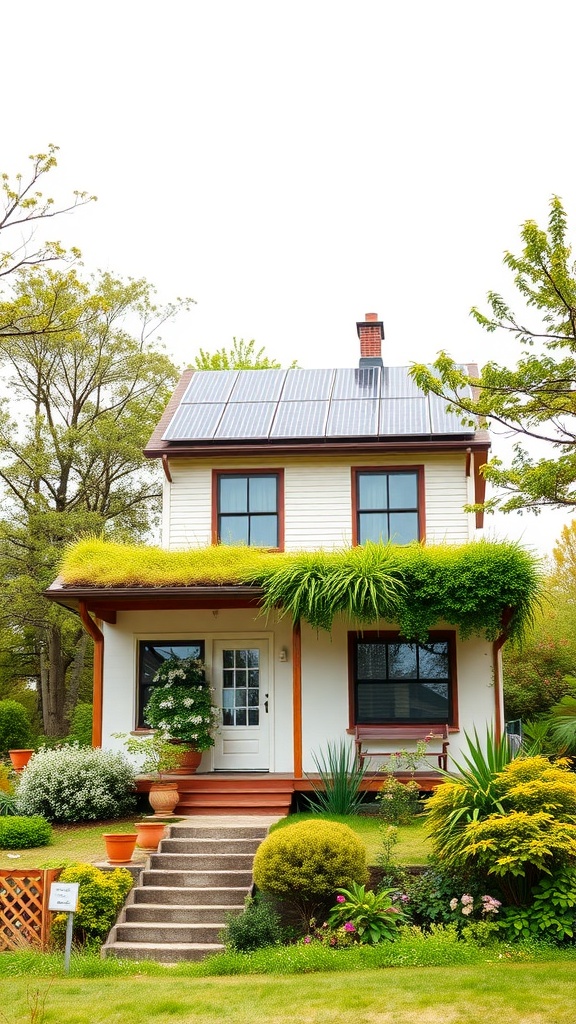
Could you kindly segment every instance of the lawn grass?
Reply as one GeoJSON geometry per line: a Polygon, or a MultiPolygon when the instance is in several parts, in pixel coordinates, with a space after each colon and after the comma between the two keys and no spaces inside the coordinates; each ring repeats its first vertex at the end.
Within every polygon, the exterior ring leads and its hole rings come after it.
{"type": "MultiPolygon", "coordinates": [[[[54,842],[48,846],[21,850],[0,851],[0,869],[11,868],[15,869],[38,868],[48,865],[53,866],[66,862],[98,863],[106,860],[105,846],[102,834],[106,832],[135,832],[134,822],[144,820],[142,814],[123,819],[84,824],[52,825],[54,842]]],[[[146,855],[136,848],[133,861],[145,863],[146,855]]]]}
{"type": "MultiPolygon", "coordinates": [[[[125,819],[94,823],[53,826],[54,841],[50,846],[21,850],[0,851],[0,869],[20,869],[56,866],[63,862],[99,863],[106,860],[103,832],[134,832],[134,822],[143,820],[143,814],[137,814],[125,819]]],[[[395,863],[403,866],[422,865],[426,863],[430,845],[426,837],[426,822],[424,816],[419,816],[411,826],[398,826],[398,843],[393,847],[392,856],[395,863]]],[[[380,819],[376,816],[322,816],[349,825],[366,844],[368,864],[375,864],[382,845],[379,829],[380,819]]],[[[293,815],[281,820],[275,827],[281,827],[300,821],[319,817],[308,812],[293,815]]],[[[147,856],[136,848],[133,859],[137,863],[144,863],[147,856]]]]}
{"type": "Polygon", "coordinates": [[[274,977],[183,978],[166,971],[163,976],[147,977],[140,973],[136,985],[131,978],[106,977],[82,979],[8,978],[0,980],[0,996],[6,1009],[2,1020],[10,1024],[33,1020],[29,1004],[36,999],[44,1004],[43,1024],[84,1024],[88,1021],[122,1024],[152,1024],[214,1022],[230,1024],[254,1024],[255,1019],[270,1024],[337,1024],[481,1024],[503,1018],[509,1024],[574,1024],[574,961],[554,961],[523,963],[493,962],[486,952],[486,962],[468,967],[392,968],[383,971],[365,971],[274,977]]]}
{"type": "MultiPolygon", "coordinates": [[[[394,863],[403,866],[426,865],[431,849],[430,841],[427,837],[427,823],[425,815],[419,815],[410,826],[398,826],[398,841],[392,850],[392,859],[394,863]]],[[[323,814],[322,819],[336,821],[348,825],[362,840],[366,846],[368,863],[372,865],[377,863],[378,854],[382,851],[381,820],[377,815],[352,815],[348,816],[323,814]]],[[[273,826],[273,829],[285,827],[299,821],[319,819],[319,815],[308,812],[302,812],[283,819],[273,826]]]]}

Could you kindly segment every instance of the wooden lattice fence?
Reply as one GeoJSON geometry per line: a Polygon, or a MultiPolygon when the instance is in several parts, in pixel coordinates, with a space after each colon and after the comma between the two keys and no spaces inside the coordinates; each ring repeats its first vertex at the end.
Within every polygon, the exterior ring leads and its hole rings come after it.
{"type": "Polygon", "coordinates": [[[11,870],[0,870],[0,951],[22,948],[22,944],[30,944],[42,948],[46,947],[49,936],[51,915],[48,906],[51,883],[57,879],[61,869],[43,869],[11,870]]]}

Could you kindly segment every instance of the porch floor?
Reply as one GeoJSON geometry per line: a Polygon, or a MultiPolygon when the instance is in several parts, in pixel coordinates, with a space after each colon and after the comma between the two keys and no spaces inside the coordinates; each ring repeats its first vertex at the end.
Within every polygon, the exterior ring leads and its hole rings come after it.
{"type": "MultiPolygon", "coordinates": [[[[209,772],[188,775],[178,774],[171,775],[172,781],[177,781],[180,799],[174,813],[180,815],[214,815],[228,814],[284,816],[288,814],[297,793],[313,791],[312,782],[319,782],[319,775],[312,774],[296,779],[292,773],[242,772],[209,772]]],[[[421,792],[431,792],[443,781],[437,772],[425,772],[416,772],[413,777],[420,787],[421,792]]],[[[360,788],[365,792],[377,792],[383,783],[383,774],[377,771],[367,773],[360,788]]],[[[154,780],[149,776],[140,776],[137,781],[137,791],[143,793],[148,792],[154,780]]],[[[412,774],[399,772],[395,776],[399,781],[408,782],[412,778],[412,774]]]]}

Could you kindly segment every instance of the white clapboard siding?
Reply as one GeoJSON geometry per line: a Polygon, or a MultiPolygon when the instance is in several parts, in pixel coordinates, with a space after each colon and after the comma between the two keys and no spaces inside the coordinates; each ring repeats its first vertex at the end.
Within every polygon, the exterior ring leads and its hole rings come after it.
{"type": "Polygon", "coordinates": [[[334,549],[350,544],[352,535],[352,499],[351,466],[360,466],[425,464],[426,536],[428,543],[464,543],[472,537],[473,517],[462,510],[469,498],[464,456],[438,455],[425,458],[392,456],[376,458],[337,459],[296,457],[282,460],[265,459],[236,461],[219,459],[212,465],[191,460],[175,460],[171,463],[172,483],[165,498],[165,546],[174,549],[207,545],[211,543],[211,492],[212,468],[224,469],[285,468],[285,550],[334,549]]]}

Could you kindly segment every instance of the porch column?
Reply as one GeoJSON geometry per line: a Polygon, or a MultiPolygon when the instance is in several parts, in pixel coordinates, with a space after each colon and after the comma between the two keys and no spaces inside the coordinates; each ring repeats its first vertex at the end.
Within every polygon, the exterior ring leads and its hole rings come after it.
{"type": "Polygon", "coordinates": [[[299,779],[303,778],[302,736],[302,687],[301,664],[301,623],[298,619],[293,625],[292,640],[293,686],[293,750],[294,778],[299,779]]]}
{"type": "Polygon", "coordinates": [[[104,636],[88,612],[85,601],[79,601],[79,610],[81,621],[86,631],[94,641],[93,676],[93,708],[92,747],[102,747],[103,684],[103,658],[104,636]]]}

